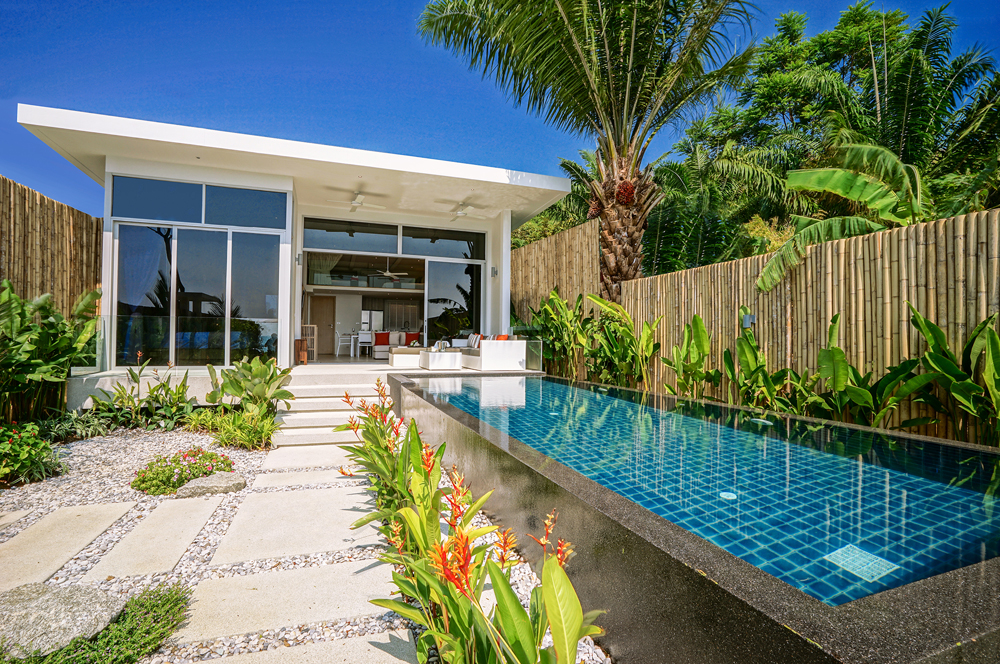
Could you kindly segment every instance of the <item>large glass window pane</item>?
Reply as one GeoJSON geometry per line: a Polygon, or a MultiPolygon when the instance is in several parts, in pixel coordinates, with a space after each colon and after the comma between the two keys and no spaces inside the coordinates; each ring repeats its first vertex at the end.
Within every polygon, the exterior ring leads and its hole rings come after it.
{"type": "Polygon", "coordinates": [[[397,254],[398,250],[398,226],[394,225],[335,220],[328,220],[305,218],[303,248],[385,253],[397,254]]]}
{"type": "Polygon", "coordinates": [[[148,360],[152,366],[166,366],[169,360],[171,272],[173,229],[167,228],[120,225],[118,229],[118,271],[116,317],[116,364],[124,366],[138,365],[148,360]]]}
{"type": "Polygon", "coordinates": [[[113,176],[112,215],[117,217],[169,221],[202,223],[202,185],[197,184],[118,176],[113,176]]]}
{"type": "Polygon", "coordinates": [[[177,267],[175,347],[175,364],[182,366],[224,365],[225,361],[225,336],[227,253],[228,233],[181,229],[177,230],[177,267]]]}
{"type": "Polygon", "coordinates": [[[485,260],[485,234],[471,232],[431,228],[404,227],[402,235],[402,253],[406,254],[479,260],[485,260]]]}
{"type": "Polygon", "coordinates": [[[407,290],[422,290],[424,281],[424,260],[420,259],[396,257],[385,257],[331,253],[306,252],[306,284],[311,285],[362,288],[385,288],[407,290]]]}
{"type": "Polygon", "coordinates": [[[277,354],[278,334],[279,236],[241,233],[232,233],[232,272],[231,279],[232,297],[231,320],[231,362],[254,357],[275,358],[277,354]]]}
{"type": "Polygon", "coordinates": [[[428,262],[426,282],[428,307],[427,318],[428,340],[433,341],[469,334],[471,331],[480,332],[482,281],[482,266],[478,264],[428,262]]]}
{"type": "Polygon", "coordinates": [[[214,186],[206,186],[205,220],[207,224],[282,229],[286,228],[286,194],[281,192],[273,192],[214,186]]]}

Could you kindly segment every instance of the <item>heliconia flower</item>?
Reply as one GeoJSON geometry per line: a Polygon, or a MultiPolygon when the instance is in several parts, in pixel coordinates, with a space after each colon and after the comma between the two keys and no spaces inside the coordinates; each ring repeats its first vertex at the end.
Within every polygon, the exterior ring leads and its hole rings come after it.
{"type": "Polygon", "coordinates": [[[422,461],[422,465],[425,471],[430,474],[434,468],[435,454],[434,450],[426,443],[424,443],[421,455],[422,461]]]}
{"type": "Polygon", "coordinates": [[[498,534],[498,562],[501,568],[504,568],[513,558],[515,554],[514,549],[517,543],[517,539],[512,528],[508,528],[498,534]]]}
{"type": "Polygon", "coordinates": [[[527,535],[537,542],[543,549],[543,551],[547,551],[547,547],[550,543],[549,537],[551,534],[558,517],[558,513],[554,510],[548,514],[545,523],[545,535],[540,539],[535,537],[531,534],[527,535]]]}
{"type": "Polygon", "coordinates": [[[572,544],[561,538],[557,542],[555,555],[558,562],[561,567],[565,567],[567,560],[571,557],[574,552],[572,544]]]}
{"type": "Polygon", "coordinates": [[[347,477],[354,477],[355,475],[351,470],[347,469],[346,470],[344,466],[340,466],[339,469],[340,474],[347,477]]]}

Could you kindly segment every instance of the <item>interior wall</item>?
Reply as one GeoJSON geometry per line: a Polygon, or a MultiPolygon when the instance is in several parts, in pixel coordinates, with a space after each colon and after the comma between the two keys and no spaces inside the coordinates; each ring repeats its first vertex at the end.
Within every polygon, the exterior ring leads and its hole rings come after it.
{"type": "Polygon", "coordinates": [[[361,331],[362,294],[349,293],[337,292],[336,318],[335,327],[336,331],[341,334],[349,334],[353,331],[361,331]]]}

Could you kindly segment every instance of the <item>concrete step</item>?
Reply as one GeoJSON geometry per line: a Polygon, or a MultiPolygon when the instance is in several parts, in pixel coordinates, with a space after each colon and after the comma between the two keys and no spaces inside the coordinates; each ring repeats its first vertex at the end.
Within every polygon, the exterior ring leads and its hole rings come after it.
{"type": "Polygon", "coordinates": [[[334,432],[331,427],[313,427],[291,428],[284,430],[279,430],[272,438],[272,446],[276,448],[282,447],[306,445],[333,445],[354,444],[358,442],[358,438],[352,431],[334,432]]]}
{"type": "Polygon", "coordinates": [[[287,386],[287,388],[298,398],[325,397],[342,399],[346,391],[351,397],[360,398],[369,398],[377,396],[374,380],[371,384],[363,383],[339,383],[308,385],[287,386]]]}
{"type": "Polygon", "coordinates": [[[226,658],[227,663],[236,664],[327,664],[349,662],[356,664],[417,664],[418,658],[412,634],[409,630],[398,630],[344,639],[286,647],[252,653],[243,654],[226,658]]]}
{"type": "Polygon", "coordinates": [[[306,468],[337,468],[351,465],[351,461],[346,450],[336,445],[302,445],[281,448],[269,452],[261,468],[263,470],[280,470],[306,468]]]}
{"type": "Polygon", "coordinates": [[[296,396],[296,399],[291,401],[287,408],[282,405],[278,412],[300,412],[313,411],[336,412],[354,412],[353,408],[344,402],[342,398],[337,398],[326,396],[304,397],[296,396]]]}
{"type": "Polygon", "coordinates": [[[324,385],[336,384],[340,385],[347,384],[374,386],[377,379],[381,379],[384,384],[388,377],[384,370],[367,372],[361,371],[354,373],[326,372],[308,372],[293,370],[288,385],[290,389],[301,386],[324,385]]]}
{"type": "Polygon", "coordinates": [[[353,411],[315,411],[287,412],[279,413],[275,419],[282,429],[327,427],[332,428],[348,422],[349,418],[353,415],[353,411]]]}

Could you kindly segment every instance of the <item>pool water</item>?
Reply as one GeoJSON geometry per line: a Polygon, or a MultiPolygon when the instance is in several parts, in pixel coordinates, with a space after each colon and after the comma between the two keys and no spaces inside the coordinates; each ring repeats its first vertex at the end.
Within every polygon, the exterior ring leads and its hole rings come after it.
{"type": "Polygon", "coordinates": [[[1000,551],[1000,510],[995,511],[991,495],[1000,475],[996,458],[956,447],[794,421],[763,419],[732,409],[667,400],[663,409],[634,402],[635,392],[576,387],[554,379],[529,377],[424,378],[417,382],[435,399],[449,403],[681,527],[713,543],[826,604],[834,606],[997,556],[1000,551]]]}

